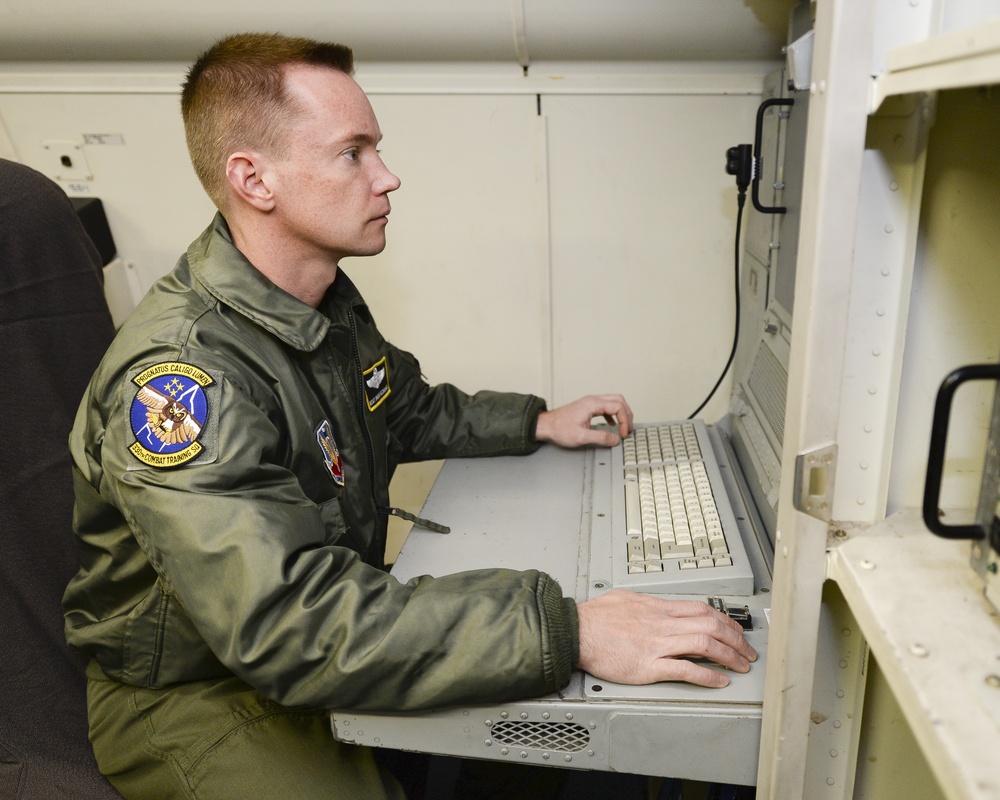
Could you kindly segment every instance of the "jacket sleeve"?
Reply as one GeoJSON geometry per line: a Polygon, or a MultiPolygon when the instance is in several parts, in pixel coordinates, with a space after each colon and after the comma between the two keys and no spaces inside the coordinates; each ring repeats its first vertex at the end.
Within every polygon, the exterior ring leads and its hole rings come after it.
{"type": "MultiPolygon", "coordinates": [[[[270,698],[287,705],[403,711],[473,701],[499,701],[555,691],[568,681],[577,650],[575,605],[545,573],[490,570],[462,573],[436,579],[421,577],[404,584],[361,561],[353,551],[337,545],[321,507],[308,500],[295,477],[279,464],[280,434],[267,416],[241,387],[223,378],[220,382],[217,439],[195,463],[170,470],[135,465],[128,451],[127,421],[121,406],[110,416],[102,450],[103,475],[101,490],[120,510],[158,576],[155,602],[144,602],[129,623],[131,642],[153,641],[161,669],[160,680],[185,677],[169,674],[170,664],[184,664],[191,635],[172,635],[171,625],[193,627],[223,665],[270,698]]],[[[428,407],[460,402],[447,391],[429,394],[428,407]]],[[[439,432],[438,442],[449,443],[455,438],[439,432]]],[[[526,415],[531,402],[525,402],[517,413],[526,415]]]]}
{"type": "Polygon", "coordinates": [[[467,457],[528,454],[538,449],[534,434],[538,416],[546,407],[545,401],[533,395],[484,391],[469,395],[450,384],[429,385],[422,376],[419,363],[413,355],[387,344],[395,371],[394,397],[390,407],[389,428],[401,453],[400,461],[409,461],[453,457],[467,457]]]}

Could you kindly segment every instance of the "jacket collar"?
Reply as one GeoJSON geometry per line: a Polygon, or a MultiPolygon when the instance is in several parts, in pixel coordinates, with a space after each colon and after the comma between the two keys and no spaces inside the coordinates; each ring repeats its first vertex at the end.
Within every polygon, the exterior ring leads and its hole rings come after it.
{"type": "MultiPolygon", "coordinates": [[[[331,325],[330,317],[295,298],[274,284],[255,268],[235,246],[225,219],[218,212],[211,225],[189,247],[187,257],[192,273],[205,287],[210,294],[293,347],[303,351],[313,351],[321,344],[331,325]]],[[[352,282],[339,268],[337,277],[322,304],[326,313],[335,313],[336,306],[343,304],[343,308],[363,302],[352,282]]]]}

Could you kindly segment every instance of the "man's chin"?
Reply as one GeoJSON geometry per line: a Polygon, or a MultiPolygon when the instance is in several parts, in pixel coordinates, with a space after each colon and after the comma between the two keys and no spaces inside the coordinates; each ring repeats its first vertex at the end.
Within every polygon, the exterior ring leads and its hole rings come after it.
{"type": "Polygon", "coordinates": [[[380,242],[373,243],[369,246],[365,247],[360,247],[355,250],[344,255],[343,258],[363,258],[377,255],[383,252],[387,245],[387,243],[384,239],[380,242]]]}

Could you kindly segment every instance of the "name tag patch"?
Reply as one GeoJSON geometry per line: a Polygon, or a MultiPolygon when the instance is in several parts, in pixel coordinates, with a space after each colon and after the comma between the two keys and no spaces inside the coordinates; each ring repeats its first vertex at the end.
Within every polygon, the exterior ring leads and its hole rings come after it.
{"type": "Polygon", "coordinates": [[[128,449],[142,463],[155,467],[170,467],[182,464],[196,457],[205,448],[198,440],[204,430],[209,414],[208,399],[204,388],[215,382],[209,374],[195,366],[181,362],[165,362],[150,366],[131,379],[139,387],[130,406],[130,426],[136,440],[128,449]]]}
{"type": "Polygon", "coordinates": [[[382,357],[379,361],[363,373],[366,399],[369,411],[373,411],[388,397],[391,392],[387,370],[387,362],[386,357],[382,357]]]}

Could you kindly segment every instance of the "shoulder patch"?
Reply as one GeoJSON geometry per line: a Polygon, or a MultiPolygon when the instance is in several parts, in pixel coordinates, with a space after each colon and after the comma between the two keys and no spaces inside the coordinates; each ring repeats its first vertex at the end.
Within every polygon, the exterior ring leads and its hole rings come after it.
{"type": "Polygon", "coordinates": [[[387,360],[385,356],[363,373],[366,401],[370,412],[375,410],[391,392],[387,367],[387,360]]]}
{"type": "Polygon", "coordinates": [[[203,451],[203,444],[198,440],[204,430],[209,415],[208,398],[204,389],[215,381],[207,372],[195,366],[181,362],[163,362],[145,369],[131,379],[138,388],[130,406],[130,424],[135,441],[128,449],[143,464],[155,467],[171,467],[186,463],[203,451]]]}

